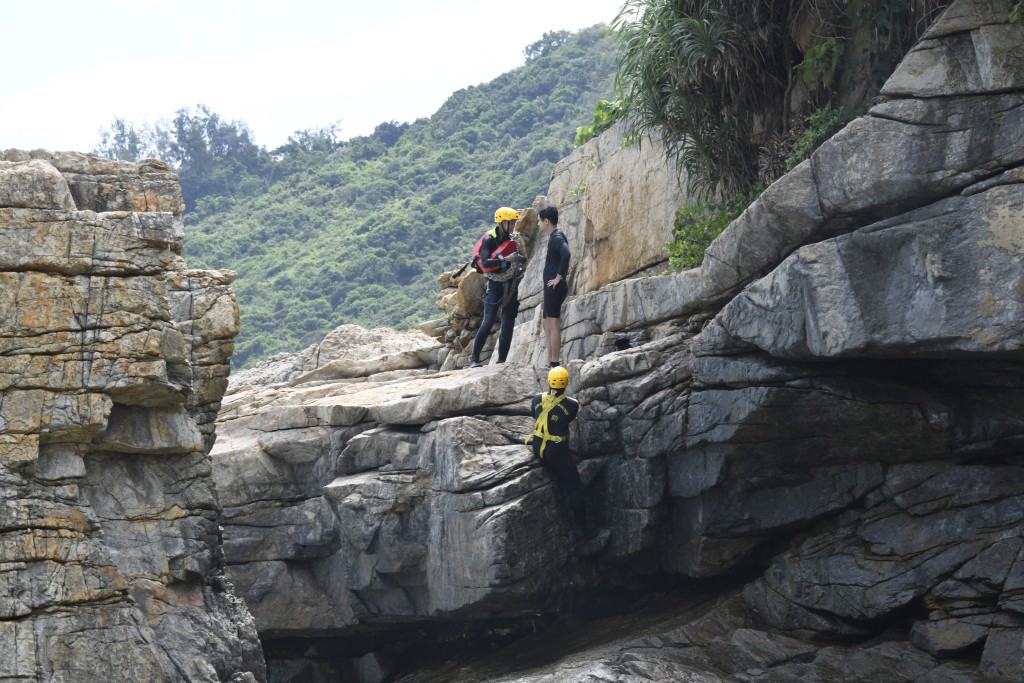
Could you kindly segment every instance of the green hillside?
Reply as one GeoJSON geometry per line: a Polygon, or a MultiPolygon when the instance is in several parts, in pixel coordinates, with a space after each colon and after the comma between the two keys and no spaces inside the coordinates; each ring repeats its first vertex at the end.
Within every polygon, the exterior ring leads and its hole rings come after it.
{"type": "Polygon", "coordinates": [[[243,317],[234,357],[238,368],[280,351],[299,351],[341,323],[408,328],[438,316],[436,276],[465,260],[481,231],[491,225],[494,210],[500,205],[529,206],[537,195],[546,193],[553,165],[571,151],[576,127],[592,120],[596,101],[610,96],[618,52],[612,36],[601,25],[577,33],[555,32],[525,49],[526,64],[485,84],[465,88],[453,94],[433,116],[408,124],[382,123],[372,135],[335,143],[330,131],[297,134],[288,145],[269,153],[250,144],[244,125],[208,125],[205,134],[195,119],[184,121],[209,139],[203,148],[213,147],[211,132],[232,132],[219,154],[220,170],[203,174],[197,157],[172,146],[161,151],[177,160],[187,201],[185,257],[191,267],[238,270],[235,288],[243,317]],[[217,193],[207,194],[193,179],[206,176],[217,193]],[[228,168],[225,159],[241,158],[228,168]]]}

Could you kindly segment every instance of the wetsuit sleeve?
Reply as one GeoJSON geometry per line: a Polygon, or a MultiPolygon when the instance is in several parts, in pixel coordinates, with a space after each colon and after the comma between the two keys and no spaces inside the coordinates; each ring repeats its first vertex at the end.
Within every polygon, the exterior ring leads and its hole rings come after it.
{"type": "Polygon", "coordinates": [[[558,273],[564,281],[567,276],[571,253],[567,240],[563,235],[559,248],[559,262],[558,273]]]}

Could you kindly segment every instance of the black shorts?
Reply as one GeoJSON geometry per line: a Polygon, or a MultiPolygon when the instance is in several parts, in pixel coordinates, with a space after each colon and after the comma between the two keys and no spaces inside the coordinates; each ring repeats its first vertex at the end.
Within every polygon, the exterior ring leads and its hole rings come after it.
{"type": "Polygon", "coordinates": [[[543,318],[560,318],[561,308],[568,294],[568,285],[563,279],[553,288],[545,285],[543,292],[543,318]]]}

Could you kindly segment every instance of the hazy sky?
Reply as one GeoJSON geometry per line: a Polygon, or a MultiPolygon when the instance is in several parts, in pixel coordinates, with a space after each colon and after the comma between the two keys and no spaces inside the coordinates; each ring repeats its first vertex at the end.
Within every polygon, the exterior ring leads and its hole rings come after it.
{"type": "Polygon", "coordinates": [[[117,117],[146,125],[171,118],[177,109],[204,104],[223,119],[248,123],[257,143],[273,149],[295,131],[339,123],[342,138],[369,133],[383,120],[409,121],[433,114],[453,91],[487,81],[523,63],[523,49],[551,30],[573,30],[612,20],[625,0],[358,0],[281,0],[271,3],[229,0],[178,0],[158,3],[133,0],[12,0],[3,4],[0,46],[0,149],[13,148],[87,151],[99,141],[99,132],[117,117]]]}

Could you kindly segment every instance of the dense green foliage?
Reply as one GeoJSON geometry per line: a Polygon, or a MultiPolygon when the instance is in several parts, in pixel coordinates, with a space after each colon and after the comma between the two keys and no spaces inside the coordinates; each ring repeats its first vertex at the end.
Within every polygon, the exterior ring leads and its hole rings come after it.
{"type": "Polygon", "coordinates": [[[553,165],[572,150],[576,126],[592,112],[596,101],[611,94],[617,51],[613,38],[603,26],[575,32],[551,32],[525,49],[526,64],[492,81],[455,92],[433,116],[410,123],[384,122],[370,135],[339,142],[333,129],[299,132],[286,145],[270,152],[246,147],[249,136],[244,124],[225,122],[201,107],[197,115],[182,109],[172,126],[140,131],[116,121],[98,152],[128,158],[151,154],[166,157],[180,173],[187,203],[185,257],[191,267],[232,269],[238,272],[235,288],[243,315],[233,361],[241,368],[276,352],[299,350],[342,323],[409,328],[436,316],[437,275],[466,261],[478,236],[493,224],[494,209],[503,205],[526,207],[547,190],[553,165]]]}
{"type": "Polygon", "coordinates": [[[681,211],[669,250],[671,263],[680,268],[699,264],[705,247],[727,224],[724,219],[752,200],[751,192],[768,184],[792,168],[854,116],[864,110],[898,62],[949,0],[746,0],[628,0],[614,22],[623,51],[616,74],[617,108],[606,107],[594,116],[626,120],[628,136],[659,132],[670,159],[685,171],[690,190],[699,201],[681,211]]]}
{"type": "Polygon", "coordinates": [[[656,130],[662,134],[670,157],[686,170],[691,189],[704,197],[745,193],[757,182],[769,183],[785,171],[795,140],[812,127],[807,118],[824,107],[860,114],[897,63],[949,0],[729,0],[628,0],[615,22],[623,48],[615,84],[624,108],[618,114],[626,120],[633,135],[656,130]],[[836,90],[840,82],[848,84],[844,93],[836,90]]]}
{"type": "Polygon", "coordinates": [[[626,103],[625,117],[636,134],[659,130],[670,155],[687,170],[692,187],[708,195],[718,190],[739,191],[749,187],[756,178],[756,141],[749,136],[767,112],[781,111],[789,62],[784,34],[785,8],[782,2],[711,2],[704,0],[628,0],[616,21],[624,48],[615,85],[626,103]]]}
{"type": "Polygon", "coordinates": [[[666,245],[669,255],[670,265],[676,270],[700,266],[706,249],[719,234],[753,202],[764,188],[756,186],[750,190],[721,202],[709,202],[697,201],[682,207],[676,212],[673,230],[673,240],[666,245]]]}

